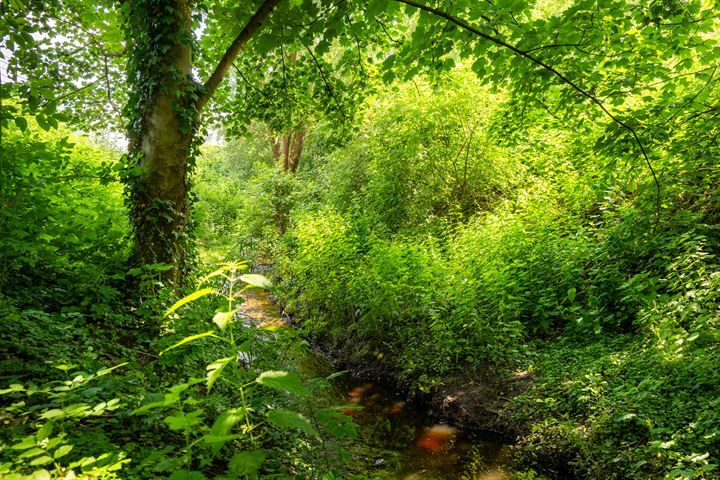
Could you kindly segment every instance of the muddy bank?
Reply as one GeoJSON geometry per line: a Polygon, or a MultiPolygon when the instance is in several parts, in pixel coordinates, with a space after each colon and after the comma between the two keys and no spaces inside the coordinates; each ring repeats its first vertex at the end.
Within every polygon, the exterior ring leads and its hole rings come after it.
{"type": "MultiPolygon", "coordinates": [[[[397,388],[397,379],[389,368],[389,362],[354,361],[352,356],[346,356],[343,362],[335,352],[348,352],[347,348],[335,350],[316,345],[297,357],[295,366],[306,378],[332,378],[330,390],[322,390],[313,400],[315,408],[333,407],[344,414],[352,417],[357,427],[357,438],[343,446],[352,460],[346,464],[346,473],[377,478],[395,478],[405,480],[509,479],[504,473],[512,455],[508,438],[486,431],[478,432],[477,426],[467,422],[460,423],[450,410],[440,415],[432,407],[437,396],[428,394],[408,396],[406,391],[397,388]]],[[[289,326],[277,306],[271,303],[266,292],[256,292],[248,296],[239,313],[249,325],[280,327],[289,326]]]]}
{"type": "Polygon", "coordinates": [[[400,380],[400,370],[389,361],[357,353],[351,345],[331,343],[325,339],[311,339],[314,348],[338,369],[351,371],[354,376],[395,386],[404,393],[409,401],[424,404],[438,420],[450,423],[469,431],[491,432],[503,435],[510,441],[514,441],[520,432],[517,426],[511,425],[504,419],[503,413],[509,400],[526,390],[531,385],[532,375],[524,372],[510,377],[502,378],[489,372],[482,374],[462,375],[456,374],[442,380],[442,385],[428,392],[408,390],[408,382],[400,380]]]}

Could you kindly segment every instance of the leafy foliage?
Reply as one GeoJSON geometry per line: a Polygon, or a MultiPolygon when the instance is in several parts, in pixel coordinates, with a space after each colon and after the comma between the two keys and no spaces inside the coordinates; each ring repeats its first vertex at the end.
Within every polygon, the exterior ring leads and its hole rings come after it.
{"type": "Polygon", "coordinates": [[[70,137],[66,131],[45,134],[32,123],[24,132],[17,129],[4,130],[2,149],[3,155],[0,176],[0,229],[4,233],[0,239],[0,291],[30,300],[80,305],[101,315],[112,315],[110,305],[119,295],[117,279],[112,276],[122,264],[122,252],[127,252],[125,211],[122,204],[121,191],[113,165],[117,154],[91,145],[87,139],[70,137]],[[105,252],[119,252],[120,256],[109,255],[105,252]]]}
{"type": "MultiPolygon", "coordinates": [[[[427,128],[414,130],[414,115],[403,113],[405,98],[396,95],[378,103],[380,114],[369,113],[358,137],[330,156],[318,187],[320,202],[295,215],[295,228],[283,237],[284,252],[276,260],[282,298],[308,329],[361,362],[384,361],[410,389],[431,392],[439,389],[446,377],[491,368],[500,377],[527,371],[536,376],[531,390],[509,402],[506,423],[522,433],[523,458],[560,476],[570,471],[583,478],[711,478],[718,463],[715,420],[702,405],[712,405],[717,392],[709,386],[700,399],[694,385],[713,385],[717,363],[716,234],[717,205],[711,192],[717,177],[705,168],[715,162],[716,149],[702,160],[690,152],[660,155],[655,166],[662,174],[664,192],[661,217],[656,217],[656,187],[630,162],[616,161],[607,149],[588,159],[588,151],[608,134],[603,128],[585,128],[580,136],[554,120],[506,136],[508,120],[501,105],[483,117],[488,134],[497,162],[481,166],[505,188],[495,190],[490,201],[471,203],[466,211],[456,210],[437,182],[452,162],[453,138],[432,137],[432,114],[427,128]],[[406,174],[412,166],[425,159],[434,159],[426,174],[406,174]],[[518,178],[509,182],[505,164],[511,158],[518,178]],[[442,206],[430,209],[424,197],[442,206]],[[374,149],[383,154],[373,161],[374,149]],[[597,159],[609,160],[604,168],[597,159]]],[[[453,117],[445,113],[465,97],[449,94],[425,107],[444,122],[453,117]]],[[[543,119],[542,114],[531,111],[530,118],[543,119]]],[[[417,97],[410,112],[420,109],[417,97]]]]}

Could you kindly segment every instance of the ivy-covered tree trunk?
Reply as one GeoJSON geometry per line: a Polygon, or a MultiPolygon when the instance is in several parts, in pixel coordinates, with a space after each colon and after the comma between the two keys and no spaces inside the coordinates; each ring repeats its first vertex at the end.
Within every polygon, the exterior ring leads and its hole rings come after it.
{"type": "Polygon", "coordinates": [[[126,181],[132,223],[134,230],[136,260],[143,265],[162,263],[170,265],[165,278],[174,283],[180,282],[188,266],[190,242],[189,221],[188,176],[193,168],[199,115],[227,73],[232,63],[253,35],[262,25],[279,0],[265,0],[227,50],[208,80],[202,85],[192,80],[192,0],[128,0],[127,37],[130,55],[128,69],[128,76],[132,89],[126,112],[130,118],[129,135],[130,139],[126,181]]]}
{"type": "Polygon", "coordinates": [[[134,89],[130,106],[131,114],[129,158],[134,167],[129,178],[130,204],[135,241],[136,259],[142,264],[165,263],[173,266],[166,276],[175,283],[180,279],[188,254],[189,243],[188,222],[188,174],[196,117],[193,101],[197,87],[191,79],[191,14],[189,0],[131,0],[131,10],[133,32],[129,70],[134,89]]]}

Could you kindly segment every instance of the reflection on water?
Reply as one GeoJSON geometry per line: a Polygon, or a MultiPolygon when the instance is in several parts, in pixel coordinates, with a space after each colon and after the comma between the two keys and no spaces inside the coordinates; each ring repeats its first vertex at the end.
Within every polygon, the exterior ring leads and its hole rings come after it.
{"type": "Polygon", "coordinates": [[[499,480],[504,477],[496,467],[502,460],[502,441],[498,438],[469,437],[456,427],[441,423],[433,423],[427,413],[418,406],[405,401],[399,393],[380,385],[372,384],[350,377],[341,378],[335,382],[336,398],[344,402],[360,429],[359,442],[351,448],[356,468],[355,472],[382,478],[395,478],[405,480],[444,480],[457,479],[463,472],[463,468],[469,459],[471,451],[482,454],[484,463],[496,466],[491,470],[476,474],[475,478],[481,480],[499,480]]]}
{"type": "Polygon", "coordinates": [[[437,454],[451,448],[455,444],[454,440],[458,432],[458,429],[445,424],[438,424],[424,429],[415,444],[418,447],[427,450],[428,453],[437,454]]]}
{"type": "MultiPolygon", "coordinates": [[[[499,467],[506,462],[507,450],[502,439],[496,436],[469,436],[459,429],[451,425],[433,422],[426,411],[410,402],[406,402],[400,393],[382,385],[344,375],[333,379],[333,391],[321,402],[328,406],[338,406],[343,413],[352,417],[359,427],[359,438],[346,446],[351,455],[351,473],[370,477],[407,480],[447,480],[459,478],[472,453],[474,459],[480,453],[482,463],[489,466],[483,471],[475,473],[471,478],[478,480],[501,480],[505,478],[499,467]]],[[[262,290],[252,294],[242,306],[240,314],[246,324],[272,330],[289,326],[278,307],[271,302],[268,294],[262,290]]],[[[320,355],[311,354],[303,360],[302,372],[310,377],[326,377],[333,372],[329,362],[320,355]]]]}

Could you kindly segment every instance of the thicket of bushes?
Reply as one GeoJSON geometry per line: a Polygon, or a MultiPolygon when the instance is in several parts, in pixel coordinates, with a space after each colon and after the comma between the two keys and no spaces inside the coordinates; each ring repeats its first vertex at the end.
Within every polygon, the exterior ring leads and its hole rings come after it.
{"type": "MultiPolygon", "coordinates": [[[[521,132],[503,130],[502,94],[493,95],[464,74],[457,74],[444,85],[410,84],[370,104],[361,127],[349,143],[302,173],[283,198],[289,198],[290,229],[270,249],[280,283],[279,298],[311,334],[367,362],[382,358],[410,390],[436,390],[448,375],[491,369],[500,377],[524,370],[533,373],[532,389],[507,403],[505,422],[519,429],[526,460],[569,466],[579,478],[712,478],[720,458],[720,416],[716,412],[719,391],[718,325],[720,268],[718,242],[717,154],[689,146],[682,131],[673,141],[687,145],[682,157],[668,149],[656,157],[654,167],[660,174],[662,205],[656,205],[656,184],[635,160],[613,161],[612,154],[592,149],[603,141],[603,125],[547,124],[547,118],[521,132]]],[[[279,176],[269,183],[285,185],[279,176]]]]}
{"type": "MultiPolygon", "coordinates": [[[[119,156],[63,129],[43,132],[31,121],[21,129],[3,124],[0,148],[0,382],[0,478],[10,480],[64,478],[93,479],[122,479],[288,478],[295,475],[337,479],[345,464],[337,458],[341,449],[337,439],[355,435],[354,424],[334,408],[314,404],[308,419],[299,413],[316,394],[329,386],[323,378],[305,383],[294,372],[304,352],[304,342],[289,328],[273,333],[246,325],[232,312],[247,293],[238,292],[256,277],[240,277],[247,265],[228,265],[204,284],[234,297],[230,306],[226,295],[206,295],[168,316],[163,314],[178,296],[162,281],[163,265],[129,268],[129,225],[115,168],[119,156]]],[[[208,211],[200,219],[208,243],[220,241],[216,233],[235,220],[232,212],[208,211]]],[[[233,196],[229,178],[225,185],[203,186],[211,193],[199,207],[218,206],[233,196]]]]}

